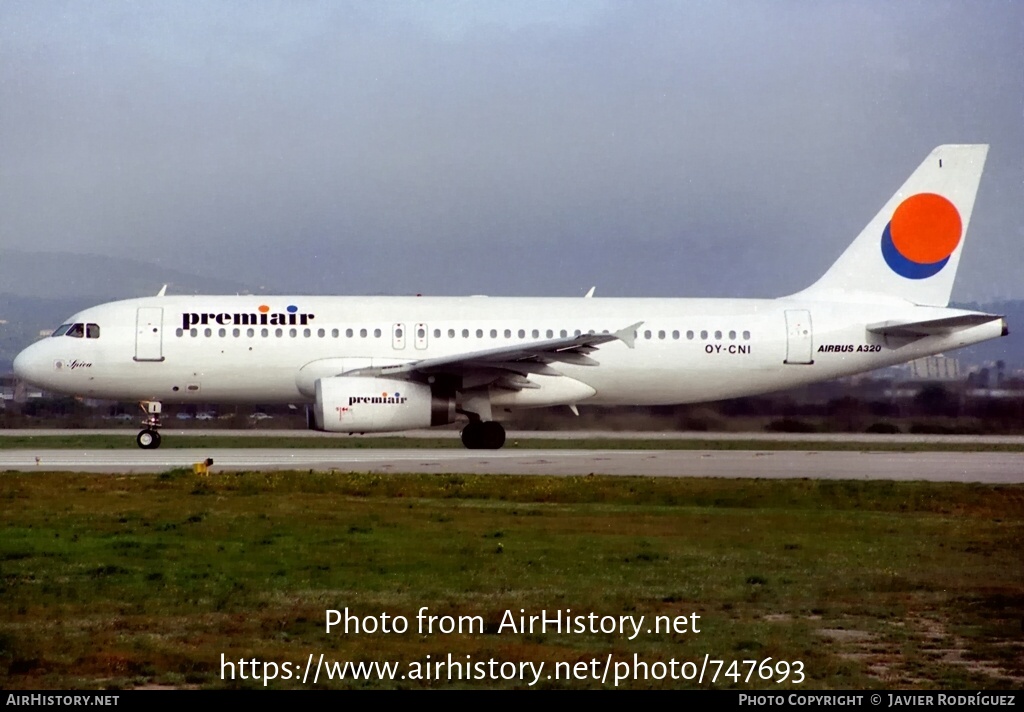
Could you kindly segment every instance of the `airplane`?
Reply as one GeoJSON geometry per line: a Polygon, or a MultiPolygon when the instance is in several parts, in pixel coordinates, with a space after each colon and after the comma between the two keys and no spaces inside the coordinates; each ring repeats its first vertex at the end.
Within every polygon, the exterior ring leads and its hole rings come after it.
{"type": "Polygon", "coordinates": [[[305,404],[311,428],[338,433],[390,432],[467,421],[460,435],[467,449],[498,449],[506,442],[501,417],[514,409],[564,405],[578,413],[578,405],[666,405],[708,401],[763,393],[876,369],[1006,335],[1009,330],[1003,316],[947,307],[988,150],[988,145],[945,145],[935,148],[819,280],[797,294],[771,299],[600,298],[589,291],[585,298],[256,296],[174,296],[162,289],[157,296],[113,302],[83,310],[17,356],[13,367],[18,378],[49,391],[93,398],[139,401],[146,415],[136,441],[141,449],[159,448],[162,403],[305,404]]]}

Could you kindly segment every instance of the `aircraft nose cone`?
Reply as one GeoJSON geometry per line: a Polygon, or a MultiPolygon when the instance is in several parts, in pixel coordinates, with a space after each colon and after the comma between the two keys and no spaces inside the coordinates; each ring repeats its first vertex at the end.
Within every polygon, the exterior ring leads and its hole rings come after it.
{"type": "Polygon", "coordinates": [[[33,353],[34,349],[30,346],[19,353],[15,358],[13,362],[13,369],[16,376],[20,380],[35,384],[40,385],[42,371],[39,357],[37,353],[33,353]]]}
{"type": "Polygon", "coordinates": [[[24,351],[21,351],[15,358],[13,362],[13,369],[16,376],[22,380],[26,380],[28,361],[24,351]]]}

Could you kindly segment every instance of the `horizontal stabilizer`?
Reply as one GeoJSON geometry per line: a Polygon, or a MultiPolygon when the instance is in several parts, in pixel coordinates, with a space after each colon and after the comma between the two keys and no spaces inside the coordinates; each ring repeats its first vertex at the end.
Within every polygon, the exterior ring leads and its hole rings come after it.
{"type": "Polygon", "coordinates": [[[920,337],[945,334],[991,322],[991,321],[1004,318],[1002,316],[982,313],[971,313],[935,319],[916,321],[889,321],[868,325],[866,330],[871,333],[887,336],[910,337],[920,337]]]}

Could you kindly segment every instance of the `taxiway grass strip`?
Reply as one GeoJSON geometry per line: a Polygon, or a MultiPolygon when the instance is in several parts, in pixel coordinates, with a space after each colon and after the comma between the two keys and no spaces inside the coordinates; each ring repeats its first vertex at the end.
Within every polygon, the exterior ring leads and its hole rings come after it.
{"type": "MultiPolygon", "coordinates": [[[[819,451],[952,452],[1024,452],[1024,443],[930,442],[913,442],[857,441],[854,433],[849,441],[794,441],[714,439],[613,439],[609,438],[567,439],[528,438],[508,439],[504,449],[554,450],[567,449],[600,450],[708,450],[819,451]]],[[[228,448],[329,449],[463,449],[461,442],[453,438],[366,437],[293,437],[269,434],[261,437],[252,437],[171,435],[164,437],[161,449],[228,448]]],[[[0,438],[0,449],[78,449],[93,450],[116,449],[136,449],[134,432],[121,435],[75,435],[7,436],[0,438]]]]}
{"type": "MultiPolygon", "coordinates": [[[[230,660],[305,661],[310,653],[334,660],[415,662],[450,654],[457,660],[545,661],[640,660],[802,660],[808,680],[798,688],[1018,688],[1024,681],[1024,648],[1018,630],[1024,614],[1024,486],[930,483],[294,473],[226,473],[204,478],[174,470],[162,475],[0,474],[0,688],[124,688],[148,683],[210,687],[256,686],[261,683],[220,680],[220,654],[230,660]],[[622,635],[500,631],[505,612],[567,610],[601,615],[700,616],[700,633],[644,633],[631,641],[622,635]],[[455,634],[325,634],[325,610],[348,608],[362,616],[403,615],[413,622],[422,605],[436,615],[480,617],[484,630],[455,634]]],[[[321,681],[317,687],[524,687],[523,681],[346,681],[321,681]]],[[[631,680],[624,687],[688,687],[694,682],[631,680]]],[[[542,681],[542,687],[600,687],[596,681],[542,681]]],[[[711,687],[772,687],[722,678],[711,687]]],[[[296,681],[277,681],[271,687],[301,687],[296,681]]]]}

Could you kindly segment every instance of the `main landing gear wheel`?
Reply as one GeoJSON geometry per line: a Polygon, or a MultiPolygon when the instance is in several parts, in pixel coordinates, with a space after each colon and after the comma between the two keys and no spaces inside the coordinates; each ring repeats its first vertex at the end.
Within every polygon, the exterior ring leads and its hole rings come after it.
{"type": "Polygon", "coordinates": [[[505,430],[500,423],[493,421],[475,421],[467,424],[462,431],[461,438],[464,445],[467,449],[499,449],[504,445],[506,438],[505,430]]]}
{"type": "Polygon", "coordinates": [[[150,429],[144,429],[137,434],[137,443],[140,448],[145,449],[157,449],[160,445],[161,439],[160,435],[156,430],[150,429]]]}

